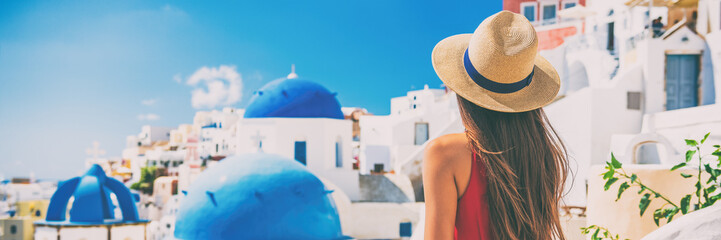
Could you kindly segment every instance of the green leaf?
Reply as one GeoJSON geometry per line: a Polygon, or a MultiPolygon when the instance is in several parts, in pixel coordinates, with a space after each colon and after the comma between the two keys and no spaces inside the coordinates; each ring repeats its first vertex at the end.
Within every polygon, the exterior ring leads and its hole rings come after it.
{"type": "Polygon", "coordinates": [[[644,216],[643,215],[651,201],[650,197],[652,195],[648,193],[645,194],[644,194],[639,203],[640,215],[640,216],[644,216]]]}
{"type": "Polygon", "coordinates": [[[704,143],[710,134],[710,132],[706,134],[700,142],[702,145],[704,143]]]}
{"type": "Polygon", "coordinates": [[[676,210],[676,211],[667,216],[667,223],[671,222],[673,218],[678,212],[678,210],[676,210]]]}
{"type": "Polygon", "coordinates": [[[630,178],[632,184],[633,183],[634,183],[638,177],[636,174],[632,174],[630,178]]]}
{"type": "Polygon", "coordinates": [[[674,215],[678,213],[679,211],[679,209],[675,207],[670,207],[672,208],[667,208],[664,214],[664,217],[667,218],[667,223],[671,221],[674,215]]]}
{"type": "Polygon", "coordinates": [[[721,148],[721,145],[713,145],[714,148],[721,148]]]}
{"type": "Polygon", "coordinates": [[[721,193],[718,194],[709,198],[710,201],[712,201],[712,203],[720,199],[721,199],[721,193]]]}
{"type": "Polygon", "coordinates": [[[614,169],[609,169],[609,171],[604,174],[603,173],[603,178],[604,180],[612,178],[615,173],[614,169]]]}
{"type": "Polygon", "coordinates": [[[688,162],[692,159],[693,156],[696,152],[696,150],[689,150],[687,151],[686,152],[686,156],[685,154],[686,158],[685,161],[688,162]]]}
{"type": "Polygon", "coordinates": [[[687,195],[683,197],[680,201],[680,203],[681,211],[684,215],[688,213],[690,205],[690,202],[691,196],[692,195],[688,194],[687,195]]]}
{"type": "Polygon", "coordinates": [[[700,196],[700,193],[702,188],[700,182],[696,182],[695,186],[696,188],[696,192],[695,192],[697,196],[700,196]]]}
{"type": "Polygon", "coordinates": [[[704,164],[704,170],[708,173],[712,175],[714,175],[714,171],[713,170],[710,166],[709,164],[704,164]]]}
{"type": "Polygon", "coordinates": [[[686,144],[689,146],[694,147],[698,146],[698,142],[695,140],[689,139],[685,139],[686,144]]]}
{"type": "Polygon", "coordinates": [[[717,188],[717,186],[715,185],[711,185],[710,187],[706,188],[706,192],[709,193],[713,193],[717,188]]]}
{"type": "Polygon", "coordinates": [[[704,169],[708,174],[709,172],[710,176],[707,182],[708,183],[713,182],[711,181],[716,181],[719,174],[718,174],[721,170],[715,169],[714,169],[708,164],[704,164],[704,169]]]}
{"type": "Polygon", "coordinates": [[[664,210],[662,209],[657,209],[654,211],[653,218],[653,219],[656,225],[659,226],[659,219],[663,217],[664,213],[664,210]]]}
{"type": "Polygon", "coordinates": [[[597,230],[593,233],[592,238],[592,239],[596,240],[594,239],[599,239],[598,236],[600,229],[595,229],[597,230]]]}
{"type": "Polygon", "coordinates": [[[638,194],[641,194],[645,189],[646,191],[646,187],[644,186],[640,186],[640,191],[639,189],[638,194]]]}
{"type": "Polygon", "coordinates": [[[631,186],[626,182],[623,182],[619,187],[619,188],[616,201],[618,201],[620,198],[623,192],[631,186]]]}
{"type": "Polygon", "coordinates": [[[715,151],[711,153],[713,155],[719,157],[721,157],[721,151],[715,151]]]}
{"type": "Polygon", "coordinates": [[[622,164],[616,159],[613,153],[611,154],[612,156],[611,163],[614,168],[618,169],[622,168],[622,164]]]}
{"type": "Polygon", "coordinates": [[[693,175],[684,173],[680,173],[680,174],[682,177],[687,178],[693,177],[693,175]]]}
{"type": "Polygon", "coordinates": [[[680,163],[674,166],[669,170],[672,171],[673,171],[679,168],[686,166],[686,162],[681,162],[683,163],[680,163]]]}
{"type": "Polygon", "coordinates": [[[604,186],[604,191],[607,191],[613,183],[614,183],[619,179],[615,177],[612,178],[607,180],[607,181],[604,186]]]}

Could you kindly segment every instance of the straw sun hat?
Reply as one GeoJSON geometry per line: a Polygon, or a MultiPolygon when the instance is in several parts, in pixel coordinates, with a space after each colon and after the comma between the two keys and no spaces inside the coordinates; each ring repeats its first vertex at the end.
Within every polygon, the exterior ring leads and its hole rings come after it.
{"type": "Polygon", "coordinates": [[[548,61],[538,54],[537,49],[538,42],[535,30],[531,24],[524,16],[507,11],[502,11],[485,19],[478,27],[473,34],[461,34],[452,36],[442,40],[434,48],[432,54],[432,64],[437,74],[446,86],[462,97],[482,107],[492,110],[503,112],[521,112],[533,110],[544,106],[554,100],[560,88],[560,79],[555,69],[548,61]]]}

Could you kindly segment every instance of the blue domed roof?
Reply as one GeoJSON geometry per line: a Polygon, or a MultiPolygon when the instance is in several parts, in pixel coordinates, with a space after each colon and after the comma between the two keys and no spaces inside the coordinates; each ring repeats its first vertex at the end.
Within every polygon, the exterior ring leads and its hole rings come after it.
{"type": "Polygon", "coordinates": [[[115,179],[107,177],[100,165],[94,164],[90,168],[83,176],[72,178],[59,184],[57,189],[51,198],[46,217],[45,224],[59,225],[85,225],[112,224],[120,222],[146,222],[146,220],[139,220],[136,206],[129,189],[121,182],[115,179]],[[110,197],[110,193],[114,193],[122,213],[122,220],[114,218],[114,206],[110,197]],[[65,220],[67,214],[66,209],[70,197],[75,197],[69,213],[70,217],[69,221],[65,220]]]}
{"type": "Polygon", "coordinates": [[[339,103],[334,94],[320,84],[307,80],[295,78],[283,78],[268,83],[255,93],[245,111],[244,118],[326,118],[343,119],[344,117],[339,103]]]}
{"type": "Polygon", "coordinates": [[[254,153],[228,157],[201,173],[191,185],[186,194],[182,199],[176,216],[175,237],[184,239],[337,239],[342,237],[340,223],[335,205],[321,181],[296,161],[276,155],[260,153],[254,153]]]}

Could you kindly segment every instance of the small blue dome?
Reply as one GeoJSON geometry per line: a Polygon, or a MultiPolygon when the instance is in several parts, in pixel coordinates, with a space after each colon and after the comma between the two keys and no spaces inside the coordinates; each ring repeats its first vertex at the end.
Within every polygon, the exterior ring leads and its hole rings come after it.
{"type": "Polygon", "coordinates": [[[147,221],[138,219],[138,213],[132,195],[127,187],[117,180],[106,176],[102,168],[95,163],[83,176],[72,178],[59,184],[57,189],[51,198],[46,217],[45,223],[53,225],[85,225],[112,224],[120,222],[145,222],[147,221]],[[122,220],[115,219],[114,212],[115,207],[112,202],[110,197],[110,193],[114,193],[122,213],[122,220]],[[65,220],[67,214],[66,210],[70,197],[75,197],[69,213],[70,217],[69,221],[65,220]]]}
{"type": "Polygon", "coordinates": [[[337,239],[342,238],[340,222],[335,205],[321,181],[296,161],[276,155],[260,153],[254,153],[228,157],[201,173],[191,185],[180,205],[176,218],[175,237],[183,239],[337,239]]]}
{"type": "Polygon", "coordinates": [[[334,94],[320,84],[306,80],[294,78],[283,78],[268,83],[255,93],[245,111],[245,118],[326,118],[343,119],[344,117],[340,105],[334,94]]]}

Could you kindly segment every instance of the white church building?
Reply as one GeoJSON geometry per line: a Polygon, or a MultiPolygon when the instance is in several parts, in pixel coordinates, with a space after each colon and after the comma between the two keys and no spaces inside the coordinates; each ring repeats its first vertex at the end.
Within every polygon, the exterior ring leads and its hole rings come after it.
{"type": "Polygon", "coordinates": [[[249,104],[240,123],[242,130],[238,131],[238,144],[237,153],[262,152],[278,154],[290,158],[295,159],[304,165],[314,174],[335,184],[352,200],[360,199],[358,171],[352,169],[352,122],[345,119],[335,93],[330,92],[324,87],[312,81],[301,79],[293,72],[284,78],[273,81],[256,91],[249,104]]]}

